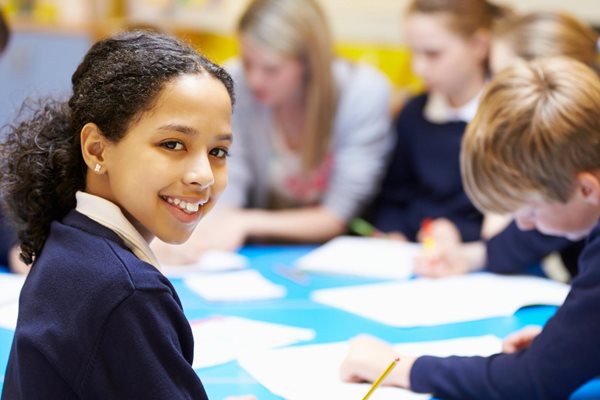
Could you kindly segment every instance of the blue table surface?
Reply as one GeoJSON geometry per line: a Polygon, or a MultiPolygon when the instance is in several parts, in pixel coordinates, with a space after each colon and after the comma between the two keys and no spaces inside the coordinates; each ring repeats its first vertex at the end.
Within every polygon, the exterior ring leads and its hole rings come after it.
{"type": "MultiPolygon", "coordinates": [[[[430,327],[408,328],[397,328],[381,324],[350,313],[313,302],[309,299],[310,292],[316,289],[380,282],[381,280],[352,277],[330,276],[313,274],[301,276],[285,273],[297,258],[312,250],[315,246],[246,246],[239,252],[250,259],[250,267],[260,272],[268,279],[287,288],[287,295],[283,300],[227,303],[212,303],[204,300],[185,286],[182,279],[172,279],[173,283],[182,301],[186,316],[192,321],[214,315],[229,315],[308,328],[316,331],[316,338],[309,343],[324,343],[346,340],[360,333],[367,333],[391,342],[404,342],[423,341],[492,334],[502,338],[514,331],[531,324],[543,325],[555,312],[556,307],[543,306],[525,307],[512,316],[430,327]]],[[[197,370],[210,399],[217,400],[231,395],[254,394],[261,400],[280,399],[261,385],[235,362],[235,360],[221,365],[197,370]]],[[[12,331],[0,328],[0,371],[5,371],[13,335],[12,331]]],[[[587,383],[573,395],[571,399],[600,399],[600,378],[587,383]]],[[[0,378],[0,389],[4,380],[3,374],[0,378]]]]}

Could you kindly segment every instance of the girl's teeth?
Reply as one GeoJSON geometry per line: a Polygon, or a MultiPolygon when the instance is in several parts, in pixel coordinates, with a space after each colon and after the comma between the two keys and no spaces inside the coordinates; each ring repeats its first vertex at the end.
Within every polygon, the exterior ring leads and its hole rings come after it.
{"type": "Polygon", "coordinates": [[[199,204],[197,203],[189,203],[177,198],[172,198],[168,197],[167,202],[176,206],[182,210],[188,213],[193,213],[198,211],[199,209],[199,204]]]}

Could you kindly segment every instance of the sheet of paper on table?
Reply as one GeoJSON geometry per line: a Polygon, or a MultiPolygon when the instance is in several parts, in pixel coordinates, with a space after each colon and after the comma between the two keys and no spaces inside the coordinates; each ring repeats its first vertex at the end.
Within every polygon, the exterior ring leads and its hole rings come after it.
{"type": "Polygon", "coordinates": [[[224,251],[212,250],[204,252],[200,259],[195,263],[187,265],[161,265],[161,272],[166,276],[170,278],[184,278],[190,275],[201,273],[209,273],[238,270],[247,268],[249,264],[248,258],[237,253],[224,251]]]}
{"type": "Polygon", "coordinates": [[[342,236],[328,242],[297,260],[296,265],[299,270],[321,273],[339,274],[388,279],[404,279],[409,277],[413,274],[415,257],[421,249],[421,245],[414,243],[407,243],[380,238],[342,236]]]}
{"type": "Polygon", "coordinates": [[[293,344],[298,342],[312,340],[315,336],[314,330],[230,316],[216,316],[205,319],[190,321],[195,342],[193,368],[200,368],[212,366],[228,362],[235,359],[249,351],[263,350],[293,344]]]}
{"type": "Polygon", "coordinates": [[[273,283],[265,278],[258,272],[254,270],[244,270],[240,271],[214,274],[199,275],[188,277],[184,280],[185,284],[192,290],[207,300],[216,302],[247,301],[266,300],[284,298],[287,292],[285,287],[273,283]]]}
{"type": "Polygon", "coordinates": [[[318,290],[310,294],[314,301],[334,307],[392,326],[405,327],[428,326],[461,322],[513,315],[521,307],[532,305],[561,305],[569,292],[570,286],[549,279],[526,276],[504,276],[487,273],[473,273],[473,274],[437,279],[422,278],[404,281],[364,285],[318,290]]]}
{"type": "MultiPolygon", "coordinates": [[[[260,383],[273,393],[288,400],[327,399],[362,399],[372,385],[341,382],[339,368],[348,350],[348,342],[337,342],[335,343],[288,347],[255,352],[247,354],[239,358],[240,365],[260,383]]],[[[489,335],[478,337],[453,339],[433,342],[419,342],[398,344],[394,346],[398,354],[417,356],[426,354],[439,356],[458,355],[468,356],[475,355],[485,356],[497,353],[501,350],[501,340],[494,336],[489,335]]],[[[403,389],[380,386],[373,395],[373,399],[382,400],[411,400],[430,399],[430,395],[417,394],[403,389]]]]}

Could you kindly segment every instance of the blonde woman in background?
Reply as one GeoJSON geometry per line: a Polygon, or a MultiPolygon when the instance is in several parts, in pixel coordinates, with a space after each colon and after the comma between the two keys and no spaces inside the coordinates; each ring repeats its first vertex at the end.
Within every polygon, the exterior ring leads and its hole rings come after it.
{"type": "MultiPolygon", "coordinates": [[[[520,231],[513,220],[507,227],[496,232],[486,241],[463,243],[455,226],[447,220],[438,220],[431,225],[434,236],[440,244],[435,252],[425,253],[418,263],[418,272],[423,275],[437,277],[464,273],[484,267],[488,271],[504,273],[517,273],[535,264],[553,252],[558,252],[560,260],[568,272],[566,280],[576,274],[579,255],[584,244],[583,240],[573,242],[564,238],[546,235],[536,231],[520,231]]],[[[490,57],[490,66],[494,74],[520,60],[530,61],[537,58],[555,56],[567,56],[583,63],[598,71],[597,54],[598,34],[590,27],[570,14],[557,12],[534,12],[520,15],[513,15],[499,21],[494,28],[490,57]]]]}
{"type": "Polygon", "coordinates": [[[234,79],[237,97],[233,121],[236,137],[229,162],[229,185],[223,196],[217,218],[212,218],[199,228],[196,239],[183,247],[155,246],[161,258],[170,263],[193,262],[204,248],[235,249],[249,239],[284,242],[322,242],[346,231],[347,221],[358,214],[377,188],[391,144],[389,108],[391,90],[388,81],[374,68],[336,59],[332,51],[332,41],[324,13],[314,0],[256,0],[251,2],[239,21],[238,30],[242,59],[232,63],[228,68],[234,79]]]}

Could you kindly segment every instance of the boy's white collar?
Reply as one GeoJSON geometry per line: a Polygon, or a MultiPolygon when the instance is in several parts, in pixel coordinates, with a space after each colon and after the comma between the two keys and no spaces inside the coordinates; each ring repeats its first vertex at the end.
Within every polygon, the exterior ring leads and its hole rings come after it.
{"type": "Polygon", "coordinates": [[[86,216],[116,233],[124,242],[127,247],[140,259],[160,269],[160,265],[145,239],[140,234],[124,215],[119,207],[113,203],[101,197],[84,192],[78,191],[76,194],[76,211],[86,216]]]}

